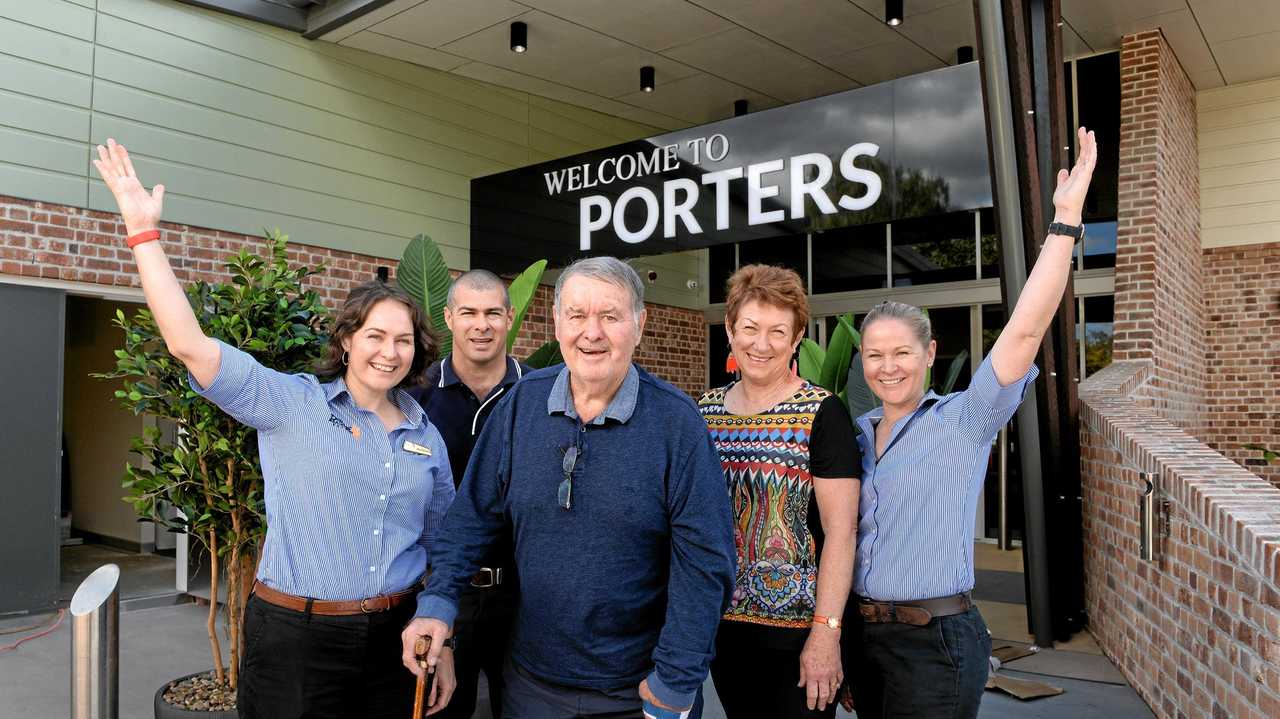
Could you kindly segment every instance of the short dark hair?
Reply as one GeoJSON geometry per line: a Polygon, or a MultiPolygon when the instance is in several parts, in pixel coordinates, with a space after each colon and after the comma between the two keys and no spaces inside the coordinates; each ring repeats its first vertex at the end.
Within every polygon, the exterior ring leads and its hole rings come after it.
{"type": "Polygon", "coordinates": [[[353,335],[364,325],[372,308],[382,300],[394,300],[406,306],[410,313],[414,337],[414,355],[409,372],[398,386],[402,387],[424,384],[427,370],[437,358],[439,342],[434,331],[428,323],[425,314],[417,302],[406,292],[397,286],[375,280],[361,284],[351,290],[334,320],[325,354],[318,363],[316,369],[316,375],[328,381],[345,374],[343,341],[353,335]]]}
{"type": "Polygon", "coordinates": [[[456,307],[456,289],[460,286],[465,286],[480,291],[499,290],[502,294],[504,309],[511,309],[511,303],[508,288],[501,278],[492,272],[482,269],[474,269],[463,273],[455,280],[451,284],[447,295],[446,304],[451,310],[456,307]]]}

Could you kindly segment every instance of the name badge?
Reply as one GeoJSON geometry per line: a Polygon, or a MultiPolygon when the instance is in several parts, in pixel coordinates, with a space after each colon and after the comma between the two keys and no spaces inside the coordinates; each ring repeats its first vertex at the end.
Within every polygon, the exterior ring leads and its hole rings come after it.
{"type": "Polygon", "coordinates": [[[431,448],[420,445],[407,440],[403,443],[403,449],[408,452],[428,457],[432,456],[431,448]]]}

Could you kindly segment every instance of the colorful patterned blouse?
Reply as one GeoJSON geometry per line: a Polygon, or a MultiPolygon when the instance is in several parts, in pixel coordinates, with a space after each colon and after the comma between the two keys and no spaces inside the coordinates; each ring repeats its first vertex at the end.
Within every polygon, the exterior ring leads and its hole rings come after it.
{"type": "Polygon", "coordinates": [[[723,619],[782,628],[808,629],[816,606],[817,560],[820,552],[821,530],[816,515],[812,477],[859,477],[861,456],[852,421],[842,401],[826,390],[805,382],[793,396],[758,415],[742,416],[728,413],[723,400],[731,385],[705,392],[698,404],[721,458],[734,510],[737,557],[736,588],[723,619]]]}

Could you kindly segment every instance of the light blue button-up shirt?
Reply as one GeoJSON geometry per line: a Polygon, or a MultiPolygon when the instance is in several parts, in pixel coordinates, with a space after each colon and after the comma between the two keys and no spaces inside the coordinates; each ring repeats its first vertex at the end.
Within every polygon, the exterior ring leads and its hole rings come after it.
{"type": "Polygon", "coordinates": [[[969,591],[974,587],[973,554],[975,507],[985,476],[993,439],[1016,410],[1038,370],[1034,364],[1023,378],[1001,387],[987,357],[980,365],[966,390],[943,396],[928,391],[914,412],[896,421],[884,454],[877,460],[875,448],[875,425],[884,418],[882,406],[858,417],[863,460],[854,591],[857,595],[879,601],[907,601],[943,597],[969,591]]]}
{"type": "Polygon", "coordinates": [[[324,600],[351,600],[402,591],[415,583],[425,572],[427,551],[455,494],[446,447],[418,403],[402,390],[394,390],[393,398],[407,419],[388,433],[375,413],[357,407],[341,378],[323,384],[310,374],[284,374],[265,367],[240,349],[222,343],[219,374],[206,389],[189,377],[191,387],[239,421],[256,429],[264,481],[264,497],[268,526],[257,578],[272,588],[295,595],[324,600]]]}

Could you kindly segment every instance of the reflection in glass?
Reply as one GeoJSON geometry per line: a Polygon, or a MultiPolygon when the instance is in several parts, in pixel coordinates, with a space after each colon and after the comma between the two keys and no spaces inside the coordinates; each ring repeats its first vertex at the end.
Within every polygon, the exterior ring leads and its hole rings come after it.
{"type": "Polygon", "coordinates": [[[881,288],[886,287],[886,261],[885,228],[883,224],[866,226],[856,226],[836,229],[814,234],[812,239],[813,255],[813,292],[817,294],[881,288]]]}
{"type": "Polygon", "coordinates": [[[1083,242],[1084,252],[1083,269],[1114,267],[1116,256],[1117,222],[1113,221],[1095,222],[1085,224],[1086,234],[1083,242]]]}
{"type": "Polygon", "coordinates": [[[738,243],[738,266],[741,267],[752,264],[763,264],[783,267],[796,271],[807,288],[808,278],[808,256],[807,235],[800,234],[738,243]]]}
{"type": "Polygon", "coordinates": [[[993,209],[988,207],[979,211],[981,222],[980,246],[981,250],[980,278],[998,278],[1001,273],[1001,246],[993,209]]]}
{"type": "Polygon", "coordinates": [[[939,282],[971,280],[976,279],[976,240],[972,212],[967,211],[896,222],[892,225],[892,251],[893,285],[897,287],[939,282]]]}
{"type": "MultiPolygon", "coordinates": [[[[970,308],[966,306],[959,307],[930,308],[928,312],[937,346],[937,350],[931,376],[931,387],[935,392],[942,393],[944,382],[955,358],[961,353],[969,349],[971,328],[970,308]]],[[[960,391],[967,388],[974,365],[971,356],[963,362],[952,391],[960,391]]]]}
{"type": "MultiPolygon", "coordinates": [[[[1098,161],[1092,179],[1084,211],[1085,222],[1114,220],[1117,216],[1120,112],[1120,70],[1119,53],[1108,53],[1077,61],[1077,93],[1079,101],[1078,116],[1079,124],[1095,132],[1099,150],[1098,161]]],[[[1072,135],[1072,145],[1076,141],[1072,135]]]]}
{"type": "Polygon", "coordinates": [[[1114,297],[1110,295],[1084,298],[1084,314],[1085,320],[1083,350],[1085,357],[1085,376],[1087,377],[1110,364],[1112,359],[1114,297]]]}

